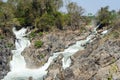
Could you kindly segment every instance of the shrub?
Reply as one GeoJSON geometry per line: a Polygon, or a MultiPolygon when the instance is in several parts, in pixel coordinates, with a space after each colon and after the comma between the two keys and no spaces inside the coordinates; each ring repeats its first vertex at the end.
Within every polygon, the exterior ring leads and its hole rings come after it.
{"type": "Polygon", "coordinates": [[[114,32],[112,33],[114,38],[119,38],[119,33],[118,32],[114,32]]]}
{"type": "Polygon", "coordinates": [[[12,43],[8,43],[7,46],[8,47],[10,48],[14,46],[13,45],[12,43]]]}
{"type": "Polygon", "coordinates": [[[43,35],[43,32],[40,32],[38,33],[40,37],[41,36],[43,35]]]}
{"type": "Polygon", "coordinates": [[[55,20],[55,24],[56,28],[60,29],[61,31],[63,28],[63,21],[64,23],[63,19],[63,15],[59,12],[55,12],[54,14],[55,20]]]}
{"type": "Polygon", "coordinates": [[[4,39],[4,36],[0,34],[0,39],[4,39]]]}
{"type": "Polygon", "coordinates": [[[39,40],[40,41],[35,41],[35,42],[34,46],[37,48],[40,48],[43,44],[43,42],[39,40]]]}
{"type": "Polygon", "coordinates": [[[52,27],[53,25],[54,27],[54,16],[50,14],[43,14],[39,21],[38,26],[37,25],[38,29],[40,29],[42,31],[47,31],[51,29],[52,27]]]}
{"type": "Polygon", "coordinates": [[[114,19],[115,19],[117,15],[115,11],[114,10],[110,11],[109,8],[109,6],[105,6],[107,7],[102,7],[98,12],[98,16],[97,14],[96,19],[98,24],[101,23],[102,27],[104,26],[108,26],[112,24],[114,19]]]}
{"type": "Polygon", "coordinates": [[[42,53],[42,54],[37,55],[38,60],[39,59],[43,59],[45,56],[46,55],[42,53]]]}
{"type": "Polygon", "coordinates": [[[35,37],[35,32],[31,32],[30,35],[31,38],[35,37]]]}
{"type": "Polygon", "coordinates": [[[25,23],[25,18],[17,18],[18,22],[19,20],[20,25],[24,25],[25,23]]]}

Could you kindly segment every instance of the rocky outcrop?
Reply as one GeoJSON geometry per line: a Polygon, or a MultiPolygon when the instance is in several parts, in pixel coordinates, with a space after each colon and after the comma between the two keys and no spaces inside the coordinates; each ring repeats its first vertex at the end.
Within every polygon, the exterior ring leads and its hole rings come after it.
{"type": "Polygon", "coordinates": [[[59,59],[59,61],[54,63],[54,65],[51,65],[50,69],[49,67],[49,71],[48,75],[45,80],[119,80],[120,78],[120,40],[116,40],[112,41],[113,40],[106,40],[103,44],[102,42],[101,44],[102,40],[98,39],[96,40],[88,45],[87,44],[87,48],[85,50],[77,52],[76,54],[71,57],[71,58],[73,61],[72,66],[64,70],[62,70],[61,66],[60,68],[61,64],[59,59]],[[55,68],[55,66],[56,66],[59,65],[59,67],[55,68]],[[56,72],[58,73],[55,73],[53,76],[53,72],[56,72]]]}
{"type": "MultiPolygon", "coordinates": [[[[4,38],[0,39],[0,80],[5,76],[10,69],[9,68],[9,63],[11,59],[12,53],[11,55],[11,51],[14,47],[13,44],[14,46],[14,42],[12,41],[14,41],[12,36],[5,36],[4,38]]],[[[2,35],[3,37],[3,34],[2,35]]]]}
{"type": "Polygon", "coordinates": [[[88,34],[89,33],[83,34],[85,35],[81,34],[80,33],[77,29],[76,31],[65,31],[51,32],[48,34],[43,34],[43,36],[39,37],[41,36],[36,36],[31,42],[31,46],[29,48],[25,49],[24,53],[23,51],[23,57],[24,55],[27,65],[27,67],[32,68],[40,67],[42,65],[46,62],[50,55],[52,55],[52,53],[57,52],[63,51],[64,49],[69,47],[69,46],[73,44],[77,41],[85,38],[88,34]],[[41,48],[35,48],[34,44],[36,40],[40,40],[44,43],[41,48]]]}

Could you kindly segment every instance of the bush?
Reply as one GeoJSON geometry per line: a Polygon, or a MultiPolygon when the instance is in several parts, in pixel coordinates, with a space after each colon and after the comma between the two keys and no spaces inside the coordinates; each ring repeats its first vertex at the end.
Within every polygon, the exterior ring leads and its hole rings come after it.
{"type": "Polygon", "coordinates": [[[8,42],[7,47],[12,48],[13,46],[13,44],[12,43],[9,43],[8,42]]]}
{"type": "Polygon", "coordinates": [[[37,55],[38,60],[39,59],[43,59],[45,56],[46,55],[42,53],[42,54],[37,55]]]}
{"type": "Polygon", "coordinates": [[[31,38],[35,37],[35,32],[31,32],[30,35],[31,38]]]}
{"type": "Polygon", "coordinates": [[[119,39],[120,35],[120,16],[117,16],[117,17],[114,21],[112,28],[111,34],[113,35],[110,35],[114,38],[119,39]]]}
{"type": "Polygon", "coordinates": [[[43,44],[43,42],[39,40],[40,41],[35,41],[35,42],[34,46],[37,48],[40,48],[43,44]]]}
{"type": "Polygon", "coordinates": [[[40,37],[41,36],[43,35],[43,32],[40,32],[38,33],[40,37]]]}
{"type": "Polygon", "coordinates": [[[18,18],[16,19],[20,22],[19,23],[21,26],[25,24],[25,18],[18,18]]]}
{"type": "Polygon", "coordinates": [[[120,34],[118,32],[114,31],[111,33],[113,38],[118,39],[120,34]]]}
{"type": "Polygon", "coordinates": [[[0,34],[0,39],[4,39],[4,36],[0,34]]]}
{"type": "Polygon", "coordinates": [[[113,22],[113,21],[116,17],[116,12],[114,10],[110,11],[109,8],[109,6],[105,6],[107,7],[102,7],[98,12],[98,16],[97,14],[96,18],[98,25],[99,23],[103,26],[102,27],[111,25],[113,22]]]}
{"type": "Polygon", "coordinates": [[[63,28],[63,21],[64,23],[63,19],[63,15],[59,12],[55,12],[54,14],[55,20],[55,24],[56,28],[60,29],[61,31],[63,28]]]}
{"type": "Polygon", "coordinates": [[[40,18],[38,22],[40,23],[36,23],[39,25],[37,25],[38,29],[40,29],[42,31],[50,31],[48,30],[52,28],[53,25],[54,27],[54,16],[50,14],[44,13],[46,14],[43,14],[41,18],[40,18]]]}

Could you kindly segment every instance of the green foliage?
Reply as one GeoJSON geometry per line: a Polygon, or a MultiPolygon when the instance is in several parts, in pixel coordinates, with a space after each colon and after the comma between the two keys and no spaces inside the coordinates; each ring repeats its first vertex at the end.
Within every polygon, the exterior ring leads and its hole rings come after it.
{"type": "Polygon", "coordinates": [[[40,37],[41,36],[43,35],[43,32],[40,32],[38,33],[40,37]]]}
{"type": "Polygon", "coordinates": [[[116,19],[114,19],[112,26],[112,30],[110,36],[113,38],[119,39],[120,35],[120,14],[119,16],[118,14],[116,19]]]}
{"type": "Polygon", "coordinates": [[[75,14],[80,16],[84,13],[84,9],[80,6],[76,5],[78,4],[74,2],[70,2],[67,6],[67,10],[69,14],[75,14]]]}
{"type": "Polygon", "coordinates": [[[30,37],[33,38],[36,36],[34,31],[30,33],[30,37]]]}
{"type": "Polygon", "coordinates": [[[4,39],[4,36],[0,34],[0,39],[4,39]]]}
{"type": "Polygon", "coordinates": [[[45,14],[47,13],[43,14],[41,18],[40,17],[40,21],[44,23],[44,24],[41,25],[46,25],[53,26],[54,24],[54,16],[50,14],[45,14]]]}
{"type": "Polygon", "coordinates": [[[84,12],[84,9],[80,6],[76,5],[78,4],[74,2],[70,2],[67,6],[67,10],[70,18],[69,21],[68,26],[72,27],[70,28],[74,30],[80,28],[80,27],[83,22],[82,18],[81,17],[84,12]]]}
{"type": "MultiPolygon", "coordinates": [[[[26,26],[35,26],[36,29],[38,29],[38,31],[49,31],[54,29],[55,28],[59,29],[60,30],[64,29],[67,25],[67,28],[69,25],[69,29],[80,29],[81,26],[83,26],[83,24],[89,24],[94,17],[91,13],[86,17],[83,17],[84,9],[76,3],[75,2],[71,2],[66,6],[67,8],[67,12],[69,13],[65,13],[59,12],[59,10],[63,5],[63,0],[9,0],[6,2],[0,1],[0,25],[4,26],[11,25],[26,26]]],[[[114,23],[113,20],[116,16],[117,15],[115,11],[109,11],[109,9],[108,7],[104,7],[99,10],[97,17],[96,16],[97,21],[103,24],[112,24],[114,23]]],[[[31,33],[31,37],[35,37],[35,34],[33,33],[31,33]]]]}
{"type": "Polygon", "coordinates": [[[35,41],[34,45],[36,48],[40,48],[43,44],[43,43],[40,39],[39,41],[35,41]]]}
{"type": "Polygon", "coordinates": [[[108,80],[112,80],[112,77],[108,77],[108,80]]]}
{"type": "Polygon", "coordinates": [[[114,38],[119,38],[119,34],[120,35],[118,32],[113,32],[112,34],[114,38]]]}
{"type": "Polygon", "coordinates": [[[55,12],[54,15],[55,21],[55,25],[58,29],[62,30],[63,28],[63,21],[64,23],[63,18],[64,16],[59,12],[55,12]]]}
{"type": "Polygon", "coordinates": [[[113,23],[114,18],[116,18],[116,12],[114,10],[110,11],[109,10],[109,6],[105,6],[107,7],[103,7],[98,11],[98,15],[96,17],[97,22],[103,24],[101,25],[107,26],[113,23]]]}
{"type": "Polygon", "coordinates": [[[10,48],[14,46],[13,45],[12,43],[8,43],[7,46],[8,47],[10,48]]]}
{"type": "Polygon", "coordinates": [[[46,13],[42,15],[42,18],[41,16],[39,20],[38,23],[39,21],[37,28],[38,28],[42,31],[47,31],[52,28],[53,25],[54,27],[54,16],[46,13]]]}
{"type": "Polygon", "coordinates": [[[86,32],[86,28],[82,26],[80,29],[80,33],[85,33],[86,32]]]}
{"type": "Polygon", "coordinates": [[[38,57],[37,55],[38,59],[43,59],[45,56],[45,54],[41,53],[43,54],[39,54],[38,57]]]}
{"type": "Polygon", "coordinates": [[[25,23],[25,19],[23,18],[17,18],[17,20],[18,20],[20,25],[24,25],[25,23]]]}
{"type": "Polygon", "coordinates": [[[0,23],[1,25],[5,25],[9,23],[10,24],[12,24],[20,26],[27,26],[31,25],[36,27],[39,31],[47,31],[51,30],[55,28],[62,30],[63,28],[63,26],[70,26],[68,25],[73,26],[80,26],[79,23],[81,20],[80,21],[80,17],[83,13],[83,10],[81,6],[79,6],[75,3],[70,3],[68,9],[69,13],[67,14],[66,12],[66,14],[59,12],[59,10],[63,5],[63,0],[8,0],[6,3],[2,2],[0,2],[0,23]]]}
{"type": "Polygon", "coordinates": [[[66,24],[67,26],[70,20],[70,15],[68,14],[62,14],[63,23],[64,27],[66,24]]]}

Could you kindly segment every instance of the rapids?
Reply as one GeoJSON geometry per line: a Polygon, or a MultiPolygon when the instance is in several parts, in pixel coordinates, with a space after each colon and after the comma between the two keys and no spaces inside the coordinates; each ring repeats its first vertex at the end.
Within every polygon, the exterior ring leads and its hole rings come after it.
{"type": "Polygon", "coordinates": [[[95,36],[97,33],[96,29],[98,28],[95,28],[93,33],[92,33],[84,40],[77,41],[74,45],[70,46],[62,52],[59,52],[53,53],[53,55],[49,57],[48,61],[41,67],[37,69],[30,69],[26,67],[26,63],[24,58],[21,54],[22,52],[25,48],[30,46],[30,42],[28,38],[26,37],[27,33],[26,34],[27,28],[22,28],[22,29],[18,31],[14,28],[13,29],[13,33],[14,33],[16,37],[15,44],[16,49],[14,50],[12,50],[12,55],[13,53],[12,60],[10,62],[10,72],[1,80],[28,80],[30,76],[31,78],[32,76],[33,80],[43,80],[44,76],[46,76],[48,71],[47,70],[53,60],[59,56],[61,53],[63,56],[62,61],[62,65],[63,69],[67,69],[65,68],[70,67],[71,63],[71,61],[70,56],[71,56],[76,53],[76,52],[80,50],[84,50],[84,46],[82,46],[88,43],[92,42],[92,40],[95,36]]]}

